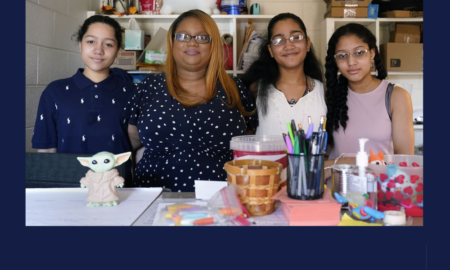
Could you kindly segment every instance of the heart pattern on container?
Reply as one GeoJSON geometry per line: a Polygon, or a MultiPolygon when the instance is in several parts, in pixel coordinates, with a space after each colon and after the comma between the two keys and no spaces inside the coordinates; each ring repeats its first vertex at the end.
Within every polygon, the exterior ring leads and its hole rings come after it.
{"type": "Polygon", "coordinates": [[[411,175],[410,178],[411,183],[413,183],[413,184],[419,180],[419,176],[417,175],[411,175]]]}
{"type": "Polygon", "coordinates": [[[416,192],[420,192],[423,191],[423,184],[421,183],[420,182],[416,188],[415,187],[416,192]]]}
{"type": "Polygon", "coordinates": [[[395,194],[394,198],[398,200],[400,200],[404,199],[404,197],[401,193],[400,191],[396,191],[395,194]]]}
{"type": "Polygon", "coordinates": [[[411,198],[407,198],[403,200],[402,200],[401,204],[406,207],[409,208],[411,207],[411,198]]]}
{"type": "Polygon", "coordinates": [[[401,167],[407,167],[407,163],[405,162],[400,162],[399,165],[401,167]]]}
{"type": "Polygon", "coordinates": [[[404,183],[404,179],[405,179],[404,175],[400,175],[395,178],[395,179],[398,183],[403,184],[404,183]]]}
{"type": "Polygon", "coordinates": [[[414,167],[420,167],[419,164],[418,164],[415,162],[413,162],[412,165],[414,167]]]}
{"type": "Polygon", "coordinates": [[[387,200],[390,200],[394,195],[394,193],[390,191],[388,191],[387,190],[386,195],[387,200]]]}
{"type": "Polygon", "coordinates": [[[390,188],[395,188],[396,186],[396,184],[394,180],[390,180],[387,186],[390,188]]]}
{"type": "Polygon", "coordinates": [[[409,186],[403,189],[404,194],[405,193],[411,195],[413,194],[413,190],[411,186],[409,186]]]}
{"type": "Polygon", "coordinates": [[[416,201],[417,203],[421,203],[423,200],[423,195],[417,195],[416,197],[416,201]]]}
{"type": "Polygon", "coordinates": [[[380,177],[380,181],[383,182],[388,178],[386,174],[381,173],[379,177],[380,177]]]}

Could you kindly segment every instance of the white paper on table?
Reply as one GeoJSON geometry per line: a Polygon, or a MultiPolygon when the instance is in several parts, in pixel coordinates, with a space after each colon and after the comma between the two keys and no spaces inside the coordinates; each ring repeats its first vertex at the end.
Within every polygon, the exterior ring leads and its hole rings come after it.
{"type": "Polygon", "coordinates": [[[26,189],[26,226],[131,226],[136,220],[151,204],[159,195],[162,191],[162,188],[127,188],[117,189],[120,198],[118,206],[112,206],[88,207],[86,199],[88,192],[87,188],[35,188],[31,189],[26,189]]]}
{"type": "Polygon", "coordinates": [[[195,197],[196,199],[205,200],[209,200],[213,195],[224,187],[228,186],[228,185],[227,181],[223,181],[195,180],[195,197]]]}

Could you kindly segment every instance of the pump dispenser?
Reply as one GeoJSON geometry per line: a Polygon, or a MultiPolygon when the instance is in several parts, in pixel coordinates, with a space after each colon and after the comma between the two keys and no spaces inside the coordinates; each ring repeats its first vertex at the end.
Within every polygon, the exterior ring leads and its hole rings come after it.
{"type": "Polygon", "coordinates": [[[359,139],[360,150],[356,156],[356,167],[350,170],[350,175],[349,179],[350,181],[349,190],[353,192],[357,192],[363,194],[367,194],[370,201],[371,206],[370,207],[376,210],[377,208],[377,189],[375,172],[368,167],[369,161],[368,163],[369,158],[368,154],[364,151],[365,143],[369,140],[366,138],[359,139]]]}
{"type": "Polygon", "coordinates": [[[364,150],[365,143],[369,140],[366,138],[361,138],[360,140],[359,138],[360,151],[357,153],[356,158],[356,165],[358,166],[359,174],[360,177],[363,177],[365,173],[365,169],[368,165],[368,161],[369,157],[365,151],[364,150]]]}

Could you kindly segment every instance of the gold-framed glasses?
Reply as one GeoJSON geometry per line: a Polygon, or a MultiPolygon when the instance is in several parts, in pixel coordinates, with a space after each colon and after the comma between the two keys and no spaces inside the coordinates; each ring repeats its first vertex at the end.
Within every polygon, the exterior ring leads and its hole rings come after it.
{"type": "MultiPolygon", "coordinates": [[[[285,44],[287,39],[286,38],[278,37],[276,38],[275,38],[271,41],[274,46],[282,45],[285,44]]],[[[289,39],[290,42],[293,43],[297,43],[301,41],[305,37],[301,34],[295,34],[297,35],[292,35],[289,39]]]]}
{"type": "Polygon", "coordinates": [[[348,60],[351,54],[355,59],[362,59],[364,56],[369,50],[367,49],[364,50],[355,50],[354,52],[350,53],[341,53],[334,55],[335,58],[337,62],[344,62],[348,60]]]}

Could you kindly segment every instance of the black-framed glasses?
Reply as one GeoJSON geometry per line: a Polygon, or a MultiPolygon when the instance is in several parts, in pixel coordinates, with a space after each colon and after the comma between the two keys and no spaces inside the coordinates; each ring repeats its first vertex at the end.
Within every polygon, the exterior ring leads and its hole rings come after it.
{"type": "Polygon", "coordinates": [[[175,38],[177,41],[184,42],[189,42],[193,37],[195,41],[200,44],[208,43],[212,41],[211,37],[208,35],[200,35],[192,36],[188,34],[181,33],[177,33],[176,35],[175,33],[175,38]]]}
{"type": "MultiPolygon", "coordinates": [[[[301,34],[295,34],[297,35],[292,35],[289,39],[290,42],[293,43],[297,43],[303,40],[304,36],[301,34]]],[[[287,39],[286,38],[278,37],[276,38],[275,38],[271,41],[274,46],[281,45],[285,44],[287,39]]]]}
{"type": "Polygon", "coordinates": [[[334,55],[335,58],[337,62],[343,62],[348,60],[351,54],[355,59],[360,59],[364,57],[364,55],[370,50],[366,49],[364,50],[357,50],[351,53],[341,53],[334,55]]]}

